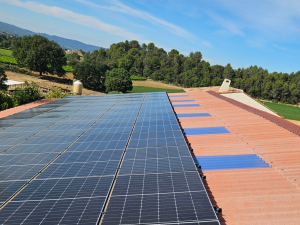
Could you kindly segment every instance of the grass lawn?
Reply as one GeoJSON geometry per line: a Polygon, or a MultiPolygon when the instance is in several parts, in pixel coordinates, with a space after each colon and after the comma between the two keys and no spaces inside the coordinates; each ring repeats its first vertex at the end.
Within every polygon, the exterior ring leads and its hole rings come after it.
{"type": "Polygon", "coordinates": [[[159,92],[176,93],[180,93],[185,91],[181,89],[171,89],[161,88],[157,88],[141,86],[133,86],[133,87],[132,91],[128,91],[128,93],[132,93],[149,92],[159,92]]]}
{"type": "Polygon", "coordinates": [[[11,50],[1,49],[0,50],[0,55],[4,55],[7,56],[12,57],[12,51],[11,50]]]}
{"type": "Polygon", "coordinates": [[[280,104],[275,103],[265,102],[265,105],[273,110],[285,118],[285,119],[296,120],[300,121],[300,107],[297,107],[280,104]]]}

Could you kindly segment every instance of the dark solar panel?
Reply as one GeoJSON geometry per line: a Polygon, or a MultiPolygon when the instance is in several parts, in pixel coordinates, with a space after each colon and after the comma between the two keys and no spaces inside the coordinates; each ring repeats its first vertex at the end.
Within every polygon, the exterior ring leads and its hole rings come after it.
{"type": "Polygon", "coordinates": [[[44,171],[40,174],[38,178],[40,179],[41,178],[45,179],[50,178],[58,178],[77,177],[100,176],[105,176],[109,175],[114,176],[116,173],[119,163],[119,161],[115,161],[111,161],[89,162],[83,162],[65,163],[61,164],[53,163],[44,171]]]}
{"type": "Polygon", "coordinates": [[[0,167],[5,167],[8,165],[20,165],[39,164],[47,164],[53,159],[57,156],[57,153],[40,153],[36,154],[1,154],[0,157],[0,167]]]}
{"type": "Polygon", "coordinates": [[[187,147],[187,146],[182,145],[184,146],[176,146],[160,147],[140,148],[131,149],[127,149],[126,154],[124,160],[143,159],[143,160],[147,159],[166,158],[186,157],[190,157],[190,154],[187,147]]]}
{"type": "MultiPolygon", "coordinates": [[[[0,204],[4,203],[22,187],[26,185],[24,189],[8,202],[0,212],[0,224],[97,224],[101,218],[102,224],[164,224],[168,223],[177,224],[199,224],[205,220],[205,224],[219,224],[196,168],[194,164],[166,93],[138,93],[134,94],[98,96],[77,96],[60,99],[45,107],[40,107],[31,111],[35,116],[28,119],[21,118],[19,123],[6,129],[11,135],[0,131],[0,139],[7,140],[0,148],[5,150],[11,148],[4,154],[0,155],[0,204]],[[17,135],[24,134],[21,130],[28,125],[28,135],[17,135]],[[107,205],[106,213],[102,214],[105,204],[107,205]]],[[[27,118],[27,114],[21,115],[27,118]]]]}
{"type": "Polygon", "coordinates": [[[186,171],[195,171],[195,167],[193,161],[192,162],[190,155],[189,157],[167,158],[156,158],[141,160],[143,159],[129,160],[124,160],[119,174],[121,175],[126,174],[134,174],[161,173],[171,172],[186,171]]]}
{"type": "Polygon", "coordinates": [[[114,190],[104,217],[103,224],[152,224],[190,222],[197,222],[209,220],[213,220],[217,221],[216,217],[201,181],[197,172],[185,172],[181,173],[146,174],[141,175],[118,176],[114,190]]]}

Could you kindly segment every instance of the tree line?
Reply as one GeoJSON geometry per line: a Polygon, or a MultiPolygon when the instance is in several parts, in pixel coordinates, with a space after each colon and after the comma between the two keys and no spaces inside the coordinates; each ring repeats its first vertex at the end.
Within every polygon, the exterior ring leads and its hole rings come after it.
{"type": "Polygon", "coordinates": [[[41,74],[45,72],[57,74],[63,76],[65,72],[60,68],[68,62],[74,67],[74,78],[81,80],[86,88],[104,92],[113,91],[119,91],[124,92],[132,89],[132,84],[130,81],[130,76],[135,76],[149,78],[155,80],[173,84],[184,87],[197,87],[216,86],[221,85],[224,78],[231,79],[231,86],[242,89],[253,97],[293,104],[300,102],[300,71],[291,74],[278,72],[269,73],[266,69],[256,66],[234,69],[229,63],[225,66],[219,65],[212,65],[203,59],[200,51],[192,52],[187,56],[180,54],[179,50],[173,49],[168,52],[161,48],[157,47],[154,43],[142,44],[135,40],[116,43],[112,44],[109,49],[101,48],[92,52],[83,52],[83,59],[79,60],[79,57],[75,54],[67,56],[58,44],[44,37],[37,35],[20,38],[16,38],[12,41],[14,49],[13,54],[19,64],[26,65],[29,69],[37,71],[41,74]]]}
{"type": "Polygon", "coordinates": [[[243,68],[233,69],[229,63],[225,66],[219,65],[210,65],[210,63],[202,59],[202,55],[200,51],[192,52],[187,56],[185,56],[175,49],[167,52],[162,48],[157,47],[154,43],[144,44],[140,45],[138,41],[133,40],[112,44],[109,49],[105,49],[101,48],[90,53],[88,52],[84,54],[84,60],[74,65],[74,72],[75,78],[83,80],[86,85],[99,87],[100,83],[96,84],[97,81],[104,79],[106,71],[117,68],[126,70],[131,75],[150,78],[155,80],[173,84],[184,87],[197,87],[216,86],[221,85],[224,78],[232,80],[231,86],[242,89],[253,97],[260,98],[294,104],[299,102],[300,98],[300,71],[291,74],[278,72],[269,73],[267,70],[257,66],[251,66],[247,68],[243,68]],[[85,70],[87,72],[81,73],[85,70]]]}

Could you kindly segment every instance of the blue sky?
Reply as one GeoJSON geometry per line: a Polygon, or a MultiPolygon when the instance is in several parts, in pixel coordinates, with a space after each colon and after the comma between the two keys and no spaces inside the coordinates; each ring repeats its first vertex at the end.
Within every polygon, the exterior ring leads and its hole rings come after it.
{"type": "Polygon", "coordinates": [[[300,0],[294,0],[198,0],[81,0],[45,0],[41,1],[11,0],[0,0],[0,21],[8,23],[37,32],[46,33],[72,39],[107,48],[113,43],[128,40],[137,40],[141,43],[147,43],[152,42],[168,51],[175,48],[183,54],[187,56],[190,52],[201,51],[204,59],[213,64],[225,65],[229,62],[235,68],[253,65],[260,66],[272,72],[296,72],[300,70],[300,0]]]}

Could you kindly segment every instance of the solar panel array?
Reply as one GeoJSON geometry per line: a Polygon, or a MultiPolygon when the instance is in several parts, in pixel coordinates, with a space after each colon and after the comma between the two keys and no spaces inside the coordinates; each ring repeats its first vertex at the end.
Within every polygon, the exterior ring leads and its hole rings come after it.
{"type": "Polygon", "coordinates": [[[12,119],[0,120],[0,140],[2,144],[0,159],[0,215],[0,224],[99,224],[182,224],[202,224],[213,225],[219,223],[189,151],[166,93],[141,93],[135,94],[96,96],[80,96],[64,98],[33,109],[31,116],[29,111],[17,114],[12,119]]]}

